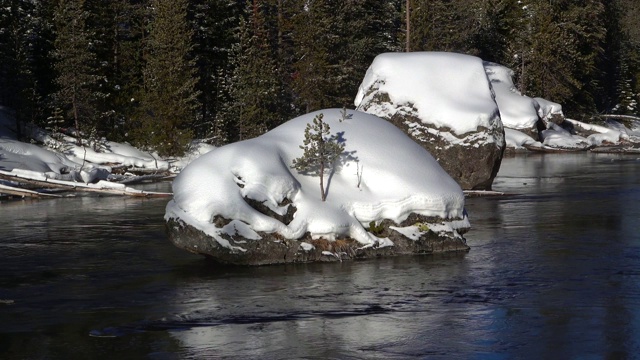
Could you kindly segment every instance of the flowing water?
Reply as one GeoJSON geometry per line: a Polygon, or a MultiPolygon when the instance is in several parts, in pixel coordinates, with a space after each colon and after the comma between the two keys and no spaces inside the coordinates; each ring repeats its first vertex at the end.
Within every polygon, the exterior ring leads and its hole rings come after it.
{"type": "Polygon", "coordinates": [[[602,155],[581,153],[519,156],[505,159],[493,189],[507,192],[505,196],[467,199],[467,208],[473,228],[466,236],[471,249],[468,253],[409,257],[326,264],[308,264],[251,268],[219,268],[172,246],[164,234],[163,219],[165,200],[147,200],[112,197],[81,196],[68,199],[5,202],[0,204],[0,359],[88,359],[139,358],[162,359],[424,359],[538,359],[633,358],[640,355],[640,161],[636,156],[602,155]]]}

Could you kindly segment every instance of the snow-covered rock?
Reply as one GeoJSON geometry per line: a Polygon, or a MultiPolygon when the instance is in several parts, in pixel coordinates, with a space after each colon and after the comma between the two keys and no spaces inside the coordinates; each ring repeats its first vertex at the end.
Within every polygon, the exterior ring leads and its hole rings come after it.
{"type": "Polygon", "coordinates": [[[565,118],[560,104],[539,97],[533,98],[522,95],[513,84],[513,71],[499,64],[485,62],[485,70],[494,90],[496,102],[500,110],[501,118],[505,128],[505,132],[507,148],[517,150],[526,148],[532,150],[548,151],[559,150],[585,150],[600,146],[619,145],[621,141],[629,141],[629,136],[623,128],[612,126],[599,126],[565,118]]]}
{"type": "Polygon", "coordinates": [[[586,149],[589,145],[585,138],[580,136],[571,134],[571,132],[553,123],[548,123],[549,127],[545,130],[541,132],[541,137],[543,141],[543,144],[549,147],[563,149],[586,149]]]}
{"type": "Polygon", "coordinates": [[[520,131],[508,128],[505,128],[505,134],[506,144],[508,149],[523,150],[530,146],[535,147],[541,148],[543,146],[540,142],[535,140],[530,136],[520,131]]]}
{"type": "Polygon", "coordinates": [[[552,101],[538,97],[534,98],[538,105],[538,113],[539,117],[547,122],[561,122],[565,117],[561,105],[552,101]]]}
{"type": "Polygon", "coordinates": [[[623,134],[622,138],[627,140],[632,143],[640,144],[640,118],[627,117],[627,118],[622,117],[621,119],[607,119],[605,122],[605,127],[609,129],[615,130],[623,134]]]}
{"type": "Polygon", "coordinates": [[[345,118],[340,109],[328,109],[298,117],[257,138],[220,147],[200,157],[184,168],[173,182],[174,198],[167,206],[165,215],[169,237],[178,247],[214,258],[217,262],[254,265],[290,262],[327,260],[332,261],[361,257],[469,249],[461,235],[470,226],[464,211],[464,196],[460,187],[438,164],[430,154],[390,123],[375,116],[351,110],[345,118]],[[345,148],[333,172],[325,174],[326,202],[321,201],[319,176],[301,174],[292,168],[293,160],[301,156],[305,128],[319,112],[345,148]]]}
{"type": "Polygon", "coordinates": [[[495,94],[495,100],[499,109],[502,122],[504,127],[508,128],[529,134],[534,132],[537,136],[537,124],[540,119],[539,114],[539,106],[538,102],[528,96],[523,96],[513,83],[513,71],[505,66],[489,62],[484,63],[485,70],[495,94]]]}
{"type": "Polygon", "coordinates": [[[436,52],[415,52],[411,53],[388,53],[377,56],[366,73],[354,102],[357,109],[386,119],[400,128],[435,157],[441,166],[465,189],[489,189],[499,168],[505,146],[504,132],[499,110],[494,98],[494,94],[486,74],[482,60],[476,57],[460,54],[436,52]]]}

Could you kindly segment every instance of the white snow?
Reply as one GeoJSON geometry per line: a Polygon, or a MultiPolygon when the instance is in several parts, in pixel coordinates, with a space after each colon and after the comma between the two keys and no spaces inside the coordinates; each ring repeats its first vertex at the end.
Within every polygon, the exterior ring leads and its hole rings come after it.
{"type": "Polygon", "coordinates": [[[211,236],[224,246],[230,246],[224,235],[231,235],[229,230],[216,228],[212,221],[215,215],[246,225],[246,231],[252,235],[259,232],[276,232],[289,239],[298,239],[308,232],[315,238],[333,239],[348,236],[365,245],[377,244],[390,246],[390,240],[373,237],[367,230],[369,222],[387,219],[400,222],[412,213],[449,219],[464,219],[463,224],[469,225],[464,212],[464,196],[459,186],[437,163],[432,156],[392,124],[375,116],[355,111],[348,111],[352,118],[342,121],[341,109],[329,109],[300,116],[257,138],[220,147],[193,161],[178,175],[173,184],[174,198],[167,206],[165,219],[178,218],[211,236]],[[305,127],[321,111],[324,115],[324,121],[330,125],[332,133],[344,141],[345,150],[333,173],[324,175],[327,201],[322,203],[318,176],[301,174],[291,168],[293,159],[301,156],[305,127]],[[278,213],[286,213],[286,206],[278,205],[286,198],[290,199],[297,209],[293,221],[287,225],[254,209],[244,200],[246,196],[259,201],[278,213]]]}
{"type": "Polygon", "coordinates": [[[540,147],[544,146],[541,143],[535,140],[528,135],[520,131],[508,128],[505,128],[505,137],[507,148],[524,149],[524,145],[528,145],[533,146],[540,147]]]}
{"type": "Polygon", "coordinates": [[[557,148],[561,148],[574,149],[587,147],[589,144],[584,137],[572,134],[554,123],[549,123],[547,129],[541,132],[541,136],[544,145],[557,148]]]}
{"type": "Polygon", "coordinates": [[[622,139],[627,139],[634,142],[640,142],[640,118],[630,119],[626,119],[627,125],[619,121],[613,119],[605,120],[606,128],[618,131],[623,134],[622,139]]]}
{"type": "Polygon", "coordinates": [[[316,248],[315,247],[315,246],[309,243],[305,242],[300,242],[300,247],[305,251],[310,251],[316,248]]]}
{"type": "Polygon", "coordinates": [[[538,120],[539,105],[537,101],[529,97],[522,95],[516,88],[512,79],[514,74],[512,70],[504,66],[495,63],[485,62],[484,64],[485,70],[493,88],[495,95],[495,100],[498,106],[503,125],[508,128],[515,129],[528,129],[533,128],[538,120]]]}
{"type": "Polygon", "coordinates": [[[75,138],[67,136],[56,139],[47,132],[34,126],[31,130],[31,136],[46,146],[41,146],[16,140],[15,131],[15,122],[8,110],[0,107],[0,171],[21,173],[34,179],[53,179],[89,183],[108,179],[113,165],[143,169],[168,170],[178,171],[195,158],[213,149],[210,145],[199,143],[194,141],[185,157],[171,160],[162,159],[155,154],[142,151],[126,143],[119,143],[105,140],[99,141],[97,145],[98,151],[94,150],[93,146],[79,146],[75,144],[75,138]]]}
{"type": "Polygon", "coordinates": [[[591,124],[589,124],[570,119],[564,120],[572,123],[575,127],[579,127],[585,130],[595,132],[595,133],[588,136],[586,140],[590,145],[594,145],[599,146],[605,142],[612,143],[618,143],[622,139],[628,140],[629,136],[624,132],[602,126],[591,124]]]}
{"type": "Polygon", "coordinates": [[[476,131],[478,127],[493,128],[495,122],[500,120],[498,108],[481,59],[473,56],[453,53],[437,52],[415,52],[411,53],[386,53],[377,56],[367,71],[354,102],[357,109],[382,117],[389,118],[396,113],[415,113],[423,123],[432,124],[439,128],[450,128],[453,133],[460,135],[476,131]],[[376,103],[373,99],[381,94],[387,94],[390,98],[390,102],[376,103]]]}
{"type": "Polygon", "coordinates": [[[549,120],[553,116],[559,116],[564,117],[561,104],[556,103],[539,97],[533,98],[538,104],[538,113],[540,117],[545,120],[549,120]]]}

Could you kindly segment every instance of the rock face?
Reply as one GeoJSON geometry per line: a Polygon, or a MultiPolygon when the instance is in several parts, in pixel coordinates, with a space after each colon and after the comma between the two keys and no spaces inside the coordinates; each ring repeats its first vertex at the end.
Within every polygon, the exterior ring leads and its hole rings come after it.
{"type": "Polygon", "coordinates": [[[465,134],[460,137],[454,136],[448,128],[436,128],[420,123],[420,119],[410,115],[393,114],[389,121],[412,136],[416,141],[435,157],[442,168],[459,183],[464,190],[491,190],[492,183],[499,170],[506,144],[497,147],[495,140],[504,142],[504,129],[498,124],[490,128],[479,127],[477,131],[465,134]],[[489,143],[486,139],[492,139],[489,143]]]}
{"type": "MultiPolygon", "coordinates": [[[[426,219],[414,214],[400,225],[388,220],[374,227],[377,236],[385,237],[393,243],[381,242],[368,246],[364,246],[356,240],[349,238],[333,240],[313,239],[308,232],[301,239],[287,239],[277,234],[260,233],[261,239],[248,239],[238,235],[226,237],[232,247],[223,246],[212,237],[179,219],[170,219],[166,224],[167,233],[172,242],[178,247],[196,254],[203,255],[218,264],[251,266],[293,263],[320,262],[331,262],[403,255],[420,255],[445,252],[470,250],[460,232],[438,231],[442,224],[432,224],[436,231],[430,229],[427,221],[436,219],[426,219]]],[[[458,231],[465,232],[469,228],[459,228],[458,231]]]]}
{"type": "Polygon", "coordinates": [[[489,190],[499,169],[505,147],[504,131],[498,107],[481,59],[472,56],[448,53],[417,52],[413,53],[394,53],[382,54],[375,58],[367,72],[354,102],[357,109],[386,119],[401,129],[434,156],[443,169],[464,189],[489,190]]]}

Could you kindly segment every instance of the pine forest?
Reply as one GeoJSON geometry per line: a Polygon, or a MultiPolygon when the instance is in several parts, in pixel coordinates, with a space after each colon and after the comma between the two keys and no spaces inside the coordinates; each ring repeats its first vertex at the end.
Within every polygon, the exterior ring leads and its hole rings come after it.
{"type": "Polygon", "coordinates": [[[352,108],[357,88],[373,58],[382,52],[445,51],[468,54],[512,68],[520,92],[531,97],[542,97],[562,104],[567,117],[587,121],[597,113],[639,115],[640,85],[640,1],[632,0],[180,0],[0,0],[0,105],[13,110],[18,124],[34,123],[45,128],[53,125],[76,129],[84,136],[126,141],[140,147],[157,150],[163,156],[180,155],[192,138],[203,139],[216,146],[255,137],[298,115],[324,108],[352,108]]]}

